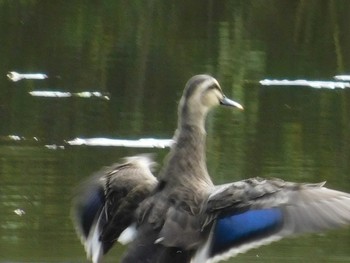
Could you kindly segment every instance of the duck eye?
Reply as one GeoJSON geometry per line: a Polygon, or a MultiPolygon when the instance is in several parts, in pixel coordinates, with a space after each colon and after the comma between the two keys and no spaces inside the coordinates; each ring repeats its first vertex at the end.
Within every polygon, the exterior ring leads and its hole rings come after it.
{"type": "Polygon", "coordinates": [[[219,87],[215,84],[213,84],[209,86],[207,90],[216,90],[214,89],[219,90],[219,87]]]}

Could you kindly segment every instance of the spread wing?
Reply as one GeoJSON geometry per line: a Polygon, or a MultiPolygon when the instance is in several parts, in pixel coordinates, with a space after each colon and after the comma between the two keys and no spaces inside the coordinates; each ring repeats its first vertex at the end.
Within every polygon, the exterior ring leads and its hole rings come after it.
{"type": "Polygon", "coordinates": [[[116,240],[123,242],[122,237],[125,238],[125,234],[132,226],[135,219],[134,217],[135,211],[141,201],[148,197],[157,184],[157,180],[152,174],[150,170],[151,160],[144,156],[127,157],[124,163],[119,164],[115,164],[102,170],[82,184],[76,193],[76,197],[73,202],[72,214],[75,226],[87,253],[88,258],[91,258],[93,262],[100,262],[103,256],[113,245],[116,240]]]}
{"type": "Polygon", "coordinates": [[[277,179],[269,180],[255,178],[216,187],[209,197],[205,209],[208,216],[202,227],[211,226],[211,232],[207,241],[195,256],[194,262],[214,262],[231,257],[248,250],[280,239],[284,237],[310,232],[317,232],[342,226],[350,223],[350,195],[342,192],[333,190],[323,187],[324,183],[318,184],[301,184],[286,182],[277,179]]]}

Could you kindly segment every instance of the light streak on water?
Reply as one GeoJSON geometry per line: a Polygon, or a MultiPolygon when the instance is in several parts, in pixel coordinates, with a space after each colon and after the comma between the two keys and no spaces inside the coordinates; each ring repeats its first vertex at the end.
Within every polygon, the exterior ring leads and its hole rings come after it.
{"type": "Polygon", "coordinates": [[[16,82],[23,79],[40,80],[47,79],[48,77],[46,74],[42,73],[20,73],[13,71],[9,72],[8,72],[7,76],[11,81],[16,82]]]}
{"type": "Polygon", "coordinates": [[[103,93],[96,91],[91,92],[87,91],[80,92],[76,93],[67,92],[55,91],[48,91],[34,90],[36,91],[31,91],[28,93],[32,96],[37,97],[56,98],[67,98],[71,97],[88,98],[100,98],[106,100],[110,100],[110,97],[108,93],[103,93]]]}
{"type": "Polygon", "coordinates": [[[337,81],[321,81],[301,80],[285,80],[287,79],[281,80],[276,80],[264,79],[259,82],[261,85],[266,86],[302,86],[320,89],[322,88],[329,89],[341,89],[350,88],[350,84],[349,82],[337,81]]]}

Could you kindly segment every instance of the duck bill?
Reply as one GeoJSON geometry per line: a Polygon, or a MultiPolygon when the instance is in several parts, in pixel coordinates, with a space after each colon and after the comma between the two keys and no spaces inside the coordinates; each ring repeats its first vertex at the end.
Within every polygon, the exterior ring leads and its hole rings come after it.
{"type": "Polygon", "coordinates": [[[243,110],[244,109],[242,105],[234,101],[229,99],[225,96],[220,100],[220,104],[226,106],[235,107],[241,110],[243,110]]]}

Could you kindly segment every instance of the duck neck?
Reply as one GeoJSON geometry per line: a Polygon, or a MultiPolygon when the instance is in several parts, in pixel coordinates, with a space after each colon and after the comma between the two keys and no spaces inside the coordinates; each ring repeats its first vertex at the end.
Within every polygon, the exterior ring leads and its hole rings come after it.
{"type": "Polygon", "coordinates": [[[187,187],[192,187],[199,184],[212,185],[212,182],[208,173],[206,163],[206,134],[204,126],[204,119],[202,115],[201,118],[194,118],[192,115],[192,118],[181,118],[179,121],[179,125],[174,137],[176,142],[173,146],[169,155],[167,165],[163,174],[167,178],[163,178],[171,185],[181,185],[187,187]],[[196,120],[195,122],[191,122],[191,120],[196,120]]]}
{"type": "Polygon", "coordinates": [[[196,129],[205,136],[206,136],[205,126],[205,122],[207,114],[207,109],[199,106],[197,107],[188,107],[184,102],[180,102],[179,112],[178,113],[179,117],[178,122],[178,132],[184,134],[188,131],[190,136],[190,131],[194,131],[194,134],[196,129]]]}

